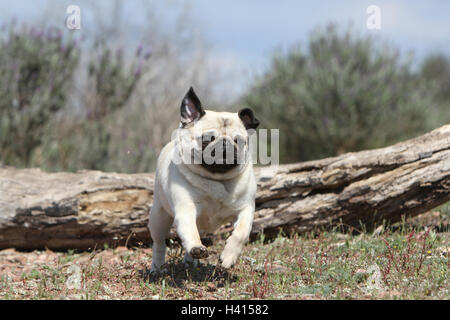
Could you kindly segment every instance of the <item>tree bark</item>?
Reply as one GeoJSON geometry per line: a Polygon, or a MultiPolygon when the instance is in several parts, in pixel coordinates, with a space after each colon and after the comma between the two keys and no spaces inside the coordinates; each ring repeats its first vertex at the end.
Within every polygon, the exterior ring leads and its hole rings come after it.
{"type": "MultiPolygon", "coordinates": [[[[450,201],[450,125],[446,125],[427,134],[389,147],[345,154],[337,157],[295,164],[259,168],[255,169],[258,182],[255,219],[250,239],[254,239],[263,231],[267,237],[274,237],[281,229],[287,233],[295,232],[302,233],[321,227],[328,228],[339,225],[360,229],[363,224],[368,230],[385,220],[392,223],[401,220],[401,216],[413,216],[450,201]]],[[[122,174],[93,171],[82,171],[75,173],[47,173],[37,169],[17,169],[3,166],[0,170],[0,249],[13,248],[28,250],[48,248],[56,250],[75,249],[81,250],[98,248],[104,245],[133,245],[146,244],[151,241],[147,227],[149,210],[153,198],[154,174],[122,174]]],[[[231,230],[226,226],[217,232],[222,234],[231,230]]]]}

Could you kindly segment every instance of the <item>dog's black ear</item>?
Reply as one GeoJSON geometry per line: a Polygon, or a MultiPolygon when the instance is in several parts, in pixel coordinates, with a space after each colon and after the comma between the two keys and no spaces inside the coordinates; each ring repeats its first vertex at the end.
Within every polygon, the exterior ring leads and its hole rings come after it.
{"type": "Polygon", "coordinates": [[[181,115],[181,123],[183,127],[196,120],[200,119],[205,113],[204,109],[202,108],[201,103],[194,90],[191,86],[189,90],[183,99],[180,109],[181,115]]]}
{"type": "Polygon", "coordinates": [[[238,113],[239,117],[247,130],[252,129],[256,129],[259,125],[260,123],[258,119],[256,119],[252,110],[248,108],[247,108],[240,110],[238,113]]]}

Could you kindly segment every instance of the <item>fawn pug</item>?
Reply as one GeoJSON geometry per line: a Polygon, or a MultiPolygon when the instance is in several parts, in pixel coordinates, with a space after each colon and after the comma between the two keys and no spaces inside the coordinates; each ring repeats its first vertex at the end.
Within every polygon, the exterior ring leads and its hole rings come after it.
{"type": "Polygon", "coordinates": [[[157,162],[154,192],[154,199],[149,218],[149,228],[153,243],[153,252],[152,271],[158,270],[165,261],[166,246],[165,239],[173,224],[186,251],[185,262],[193,262],[208,256],[208,251],[201,242],[199,232],[213,232],[225,223],[234,220],[234,229],[227,241],[220,258],[222,267],[229,268],[235,263],[244,245],[247,241],[251,230],[255,207],[256,184],[249,145],[249,130],[256,129],[259,124],[251,109],[246,108],[237,113],[205,111],[192,86],[181,102],[181,121],[174,137],[162,150],[157,162]]]}

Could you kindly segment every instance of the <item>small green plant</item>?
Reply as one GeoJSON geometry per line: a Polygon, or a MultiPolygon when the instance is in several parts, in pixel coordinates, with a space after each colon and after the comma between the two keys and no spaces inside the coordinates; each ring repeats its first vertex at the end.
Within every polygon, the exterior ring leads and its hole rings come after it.
{"type": "Polygon", "coordinates": [[[391,277],[415,277],[419,276],[421,272],[428,272],[424,270],[425,264],[425,259],[431,254],[434,240],[436,237],[430,234],[431,229],[429,228],[426,230],[416,234],[414,230],[409,233],[406,237],[407,238],[400,241],[396,241],[391,245],[384,237],[383,240],[386,246],[382,267],[382,271],[383,279],[387,285],[389,284],[391,277]]]}
{"type": "Polygon", "coordinates": [[[269,264],[269,260],[265,258],[264,265],[264,269],[262,277],[256,275],[256,274],[252,269],[252,283],[249,287],[252,294],[253,298],[261,299],[265,299],[269,294],[273,293],[273,284],[269,280],[268,276],[271,271],[271,264],[269,264]]]}

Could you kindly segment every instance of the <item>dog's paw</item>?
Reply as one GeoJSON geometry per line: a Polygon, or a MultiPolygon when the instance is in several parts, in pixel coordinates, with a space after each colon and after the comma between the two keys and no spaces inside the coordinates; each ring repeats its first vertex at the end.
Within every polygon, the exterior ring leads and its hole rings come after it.
{"type": "Polygon", "coordinates": [[[223,268],[228,269],[232,267],[233,267],[237,260],[237,256],[232,254],[225,254],[223,252],[219,260],[220,263],[223,268]]]}
{"type": "Polygon", "coordinates": [[[195,268],[199,267],[200,263],[198,259],[195,259],[191,261],[183,261],[184,266],[187,268],[193,267],[195,268]]]}
{"type": "Polygon", "coordinates": [[[168,273],[168,269],[164,266],[156,267],[154,266],[153,265],[149,271],[149,274],[154,276],[163,275],[168,273]]]}
{"type": "Polygon", "coordinates": [[[189,252],[190,256],[195,259],[203,259],[208,257],[209,255],[208,251],[205,246],[196,246],[198,247],[193,247],[189,252]]]}

